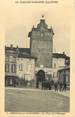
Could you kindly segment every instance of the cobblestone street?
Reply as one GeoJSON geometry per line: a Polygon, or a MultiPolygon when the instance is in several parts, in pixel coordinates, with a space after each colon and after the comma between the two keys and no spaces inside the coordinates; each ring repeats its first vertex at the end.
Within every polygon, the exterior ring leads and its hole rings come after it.
{"type": "Polygon", "coordinates": [[[69,92],[61,92],[63,93],[48,90],[32,89],[12,88],[6,88],[5,91],[5,111],[12,112],[69,112],[69,92]]]}

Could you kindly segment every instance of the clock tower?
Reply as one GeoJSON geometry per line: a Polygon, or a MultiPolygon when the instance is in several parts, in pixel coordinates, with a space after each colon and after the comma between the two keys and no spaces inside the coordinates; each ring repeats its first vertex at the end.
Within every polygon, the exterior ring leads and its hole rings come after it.
{"type": "Polygon", "coordinates": [[[40,22],[35,29],[34,25],[31,31],[28,36],[30,37],[30,43],[31,55],[37,58],[36,61],[35,65],[37,66],[35,67],[40,67],[41,65],[45,68],[52,68],[52,60],[53,46],[53,37],[54,33],[52,27],[50,28],[47,27],[49,26],[45,23],[45,19],[43,17],[43,15],[41,20],[40,18],[40,22]]]}

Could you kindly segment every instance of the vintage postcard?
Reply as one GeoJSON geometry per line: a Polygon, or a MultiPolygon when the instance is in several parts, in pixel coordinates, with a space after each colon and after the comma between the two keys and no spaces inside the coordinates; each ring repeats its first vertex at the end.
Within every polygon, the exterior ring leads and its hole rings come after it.
{"type": "Polygon", "coordinates": [[[5,116],[9,117],[14,116],[14,117],[19,116],[50,116],[54,117],[58,116],[65,117],[73,117],[75,116],[74,111],[72,95],[73,91],[74,84],[73,84],[75,80],[73,80],[74,75],[73,74],[72,64],[71,59],[73,55],[72,53],[74,48],[73,47],[73,36],[74,8],[74,1],[72,0],[7,0],[5,7],[5,11],[4,15],[5,17],[5,21],[3,37],[1,40],[1,62],[0,64],[2,69],[1,70],[1,98],[0,102],[1,104],[0,108],[1,113],[1,117],[5,117],[5,116]]]}

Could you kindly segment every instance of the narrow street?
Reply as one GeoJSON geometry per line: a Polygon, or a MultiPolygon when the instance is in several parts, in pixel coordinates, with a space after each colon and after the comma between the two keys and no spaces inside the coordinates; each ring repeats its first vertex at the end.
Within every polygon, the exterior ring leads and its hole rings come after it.
{"type": "Polygon", "coordinates": [[[6,88],[5,91],[5,111],[8,112],[69,112],[69,96],[64,94],[68,93],[67,92],[63,93],[65,92],[61,93],[58,93],[54,91],[46,90],[32,89],[12,88],[6,88]]]}

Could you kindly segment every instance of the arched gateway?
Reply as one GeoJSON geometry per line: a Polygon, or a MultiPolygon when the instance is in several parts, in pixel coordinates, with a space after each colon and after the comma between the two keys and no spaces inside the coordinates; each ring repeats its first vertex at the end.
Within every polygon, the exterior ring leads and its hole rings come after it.
{"type": "Polygon", "coordinates": [[[45,74],[44,70],[39,70],[36,75],[36,88],[39,88],[39,84],[40,82],[42,86],[42,82],[45,81],[45,74]]]}

